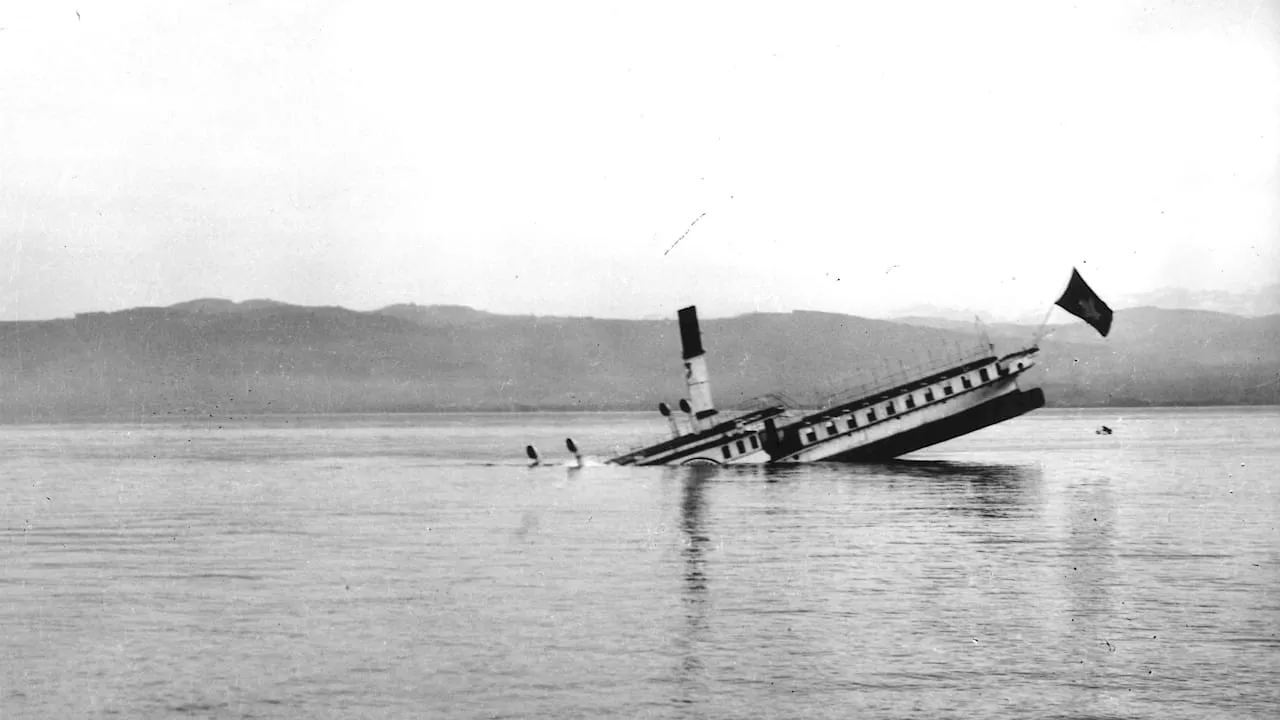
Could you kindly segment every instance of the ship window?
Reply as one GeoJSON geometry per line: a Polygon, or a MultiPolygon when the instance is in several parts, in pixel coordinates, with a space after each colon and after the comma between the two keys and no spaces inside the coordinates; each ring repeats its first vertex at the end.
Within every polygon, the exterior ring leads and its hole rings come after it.
{"type": "Polygon", "coordinates": [[[806,438],[810,443],[817,442],[817,434],[815,429],[809,428],[806,433],[806,438]]]}
{"type": "Polygon", "coordinates": [[[891,401],[885,405],[886,415],[894,415],[896,412],[895,403],[891,401]]]}
{"type": "Polygon", "coordinates": [[[934,394],[932,388],[925,390],[924,399],[926,402],[930,402],[934,401],[934,394]]]}
{"type": "Polygon", "coordinates": [[[948,384],[943,386],[944,394],[949,396],[954,393],[953,388],[948,384]]]}
{"type": "Polygon", "coordinates": [[[1002,377],[1006,376],[1008,374],[1008,370],[1007,366],[1003,366],[997,365],[998,375],[1002,377]]]}
{"type": "Polygon", "coordinates": [[[980,375],[982,382],[987,382],[990,378],[988,370],[985,368],[980,369],[980,375]]]}
{"type": "Polygon", "coordinates": [[[730,446],[726,445],[721,447],[722,455],[724,459],[729,459],[731,456],[730,446]]]}
{"type": "Polygon", "coordinates": [[[737,448],[739,453],[745,453],[746,451],[745,441],[739,439],[736,443],[737,448]]]}
{"type": "Polygon", "coordinates": [[[856,416],[851,414],[848,418],[848,426],[849,430],[854,430],[857,426],[856,416]]]}
{"type": "Polygon", "coordinates": [[[874,409],[867,411],[867,418],[868,422],[875,422],[877,418],[876,411],[874,409]]]}
{"type": "Polygon", "coordinates": [[[759,442],[756,435],[750,435],[749,439],[752,449],[759,449],[759,442]]]}
{"type": "Polygon", "coordinates": [[[965,389],[970,389],[973,385],[968,375],[962,377],[962,383],[965,389]]]}
{"type": "Polygon", "coordinates": [[[838,431],[837,428],[836,423],[833,421],[827,425],[827,429],[828,435],[832,436],[836,435],[838,431]]]}
{"type": "Polygon", "coordinates": [[[905,403],[907,408],[910,409],[915,408],[916,406],[914,395],[907,395],[905,403]]]}

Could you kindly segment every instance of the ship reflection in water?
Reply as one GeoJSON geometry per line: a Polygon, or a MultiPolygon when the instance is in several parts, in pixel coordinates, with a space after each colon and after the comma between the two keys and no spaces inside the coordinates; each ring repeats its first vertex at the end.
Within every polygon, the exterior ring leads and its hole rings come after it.
{"type": "MultiPolygon", "coordinates": [[[[1043,501],[1043,470],[1038,464],[1001,464],[924,460],[897,460],[888,462],[851,465],[830,464],[818,466],[834,477],[853,485],[895,492],[907,497],[921,494],[941,501],[935,507],[941,512],[971,513],[983,517],[997,518],[1025,514],[1043,501]]],[[[736,472],[735,475],[759,474],[767,483],[778,483],[793,479],[807,482],[815,476],[814,466],[794,465],[770,465],[736,472]]]]}
{"type": "MultiPolygon", "coordinates": [[[[676,662],[674,704],[693,710],[711,697],[716,678],[731,670],[720,647],[725,632],[791,640],[787,662],[816,673],[828,672],[815,662],[832,638],[805,638],[804,629],[816,622],[861,623],[898,605],[904,613],[919,613],[911,598],[894,599],[883,592],[888,577],[898,582],[912,571],[893,567],[899,561],[916,569],[934,562],[950,578],[929,577],[928,585],[972,584],[971,574],[989,573],[985,561],[970,567],[939,551],[935,528],[951,526],[954,542],[1003,548],[1020,543],[1024,521],[1042,511],[1043,477],[1039,465],[922,461],[901,461],[854,466],[838,464],[772,465],[727,468],[699,466],[666,469],[663,479],[679,491],[679,542],[682,615],[671,640],[676,662]],[[897,549],[889,552],[868,538],[891,539],[897,549]],[[821,536],[828,544],[805,544],[821,536]]],[[[862,627],[858,643],[873,642],[880,627],[862,627]]],[[[932,587],[919,594],[934,595],[932,587]]]]}
{"type": "Polygon", "coordinates": [[[707,552],[711,539],[705,526],[706,494],[707,487],[715,478],[716,468],[704,466],[690,466],[665,472],[668,479],[677,479],[681,484],[680,521],[683,586],[682,596],[684,627],[677,631],[673,641],[680,660],[677,682],[680,691],[674,701],[681,706],[695,705],[698,698],[704,694],[706,670],[698,649],[711,643],[708,627],[708,611],[707,552]]]}
{"type": "Polygon", "coordinates": [[[859,470],[887,479],[892,484],[910,485],[915,490],[950,502],[944,506],[948,513],[970,513],[981,517],[1000,518],[1023,516],[1032,509],[1042,493],[1043,474],[1039,465],[990,464],[944,461],[912,461],[908,460],[863,467],[859,470]]]}

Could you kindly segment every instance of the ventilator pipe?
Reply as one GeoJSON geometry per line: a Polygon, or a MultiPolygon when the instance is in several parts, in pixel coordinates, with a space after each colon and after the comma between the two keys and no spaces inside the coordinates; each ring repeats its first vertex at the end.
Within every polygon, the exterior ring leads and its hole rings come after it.
{"type": "Polygon", "coordinates": [[[701,432],[701,426],[699,421],[694,412],[692,407],[687,399],[681,399],[679,403],[680,410],[688,415],[691,429],[691,432],[695,434],[701,432]]]}
{"type": "Polygon", "coordinates": [[[573,455],[575,459],[577,467],[583,467],[583,459],[576,444],[572,438],[566,438],[566,447],[573,455]]]}
{"type": "Polygon", "coordinates": [[[681,435],[679,427],[677,422],[671,411],[670,407],[664,402],[659,402],[658,409],[661,415],[668,420],[673,438],[677,438],[681,435]]]}

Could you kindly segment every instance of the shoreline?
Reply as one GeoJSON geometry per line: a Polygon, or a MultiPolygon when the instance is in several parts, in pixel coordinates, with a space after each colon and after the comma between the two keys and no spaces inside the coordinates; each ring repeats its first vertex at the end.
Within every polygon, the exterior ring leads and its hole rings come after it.
{"type": "MultiPolygon", "coordinates": [[[[62,417],[0,418],[0,427],[14,427],[36,425],[86,425],[97,424],[120,425],[156,425],[190,423],[207,424],[281,420],[284,425],[295,419],[303,422],[327,419],[406,419],[416,417],[453,418],[472,416],[497,417],[597,415],[638,416],[657,413],[649,409],[547,409],[525,410],[463,409],[427,410],[269,413],[191,414],[176,413],[136,415],[119,414],[105,415],[81,415],[62,417]]],[[[1280,409],[1280,404],[1183,404],[1179,405],[1047,405],[1036,413],[1065,414],[1084,411],[1166,411],[1219,410],[1256,411],[1280,409]]]]}

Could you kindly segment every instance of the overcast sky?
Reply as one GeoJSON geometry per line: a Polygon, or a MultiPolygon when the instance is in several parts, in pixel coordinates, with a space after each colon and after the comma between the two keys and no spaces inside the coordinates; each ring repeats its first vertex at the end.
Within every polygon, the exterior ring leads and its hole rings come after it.
{"type": "Polygon", "coordinates": [[[34,319],[207,297],[258,298],[369,309],[400,302],[463,304],[499,312],[662,318],[693,301],[709,316],[760,310],[814,309],[873,315],[921,304],[980,309],[1000,316],[1048,307],[1076,265],[1104,299],[1159,288],[1246,289],[1280,281],[1280,15],[1274,2],[1131,2],[1127,0],[820,3],[302,2],[0,2],[0,319],[34,319]]]}

